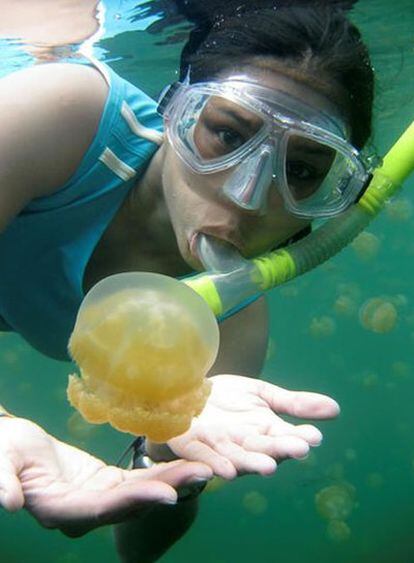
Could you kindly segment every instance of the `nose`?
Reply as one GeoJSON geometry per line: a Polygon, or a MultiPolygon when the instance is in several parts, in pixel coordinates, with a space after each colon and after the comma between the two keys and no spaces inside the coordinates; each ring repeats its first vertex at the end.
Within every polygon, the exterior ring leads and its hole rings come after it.
{"type": "Polygon", "coordinates": [[[273,151],[272,147],[265,145],[259,152],[255,151],[236,167],[234,171],[227,179],[222,188],[225,196],[242,209],[259,215],[263,215],[267,212],[268,192],[273,180],[273,151]]]}

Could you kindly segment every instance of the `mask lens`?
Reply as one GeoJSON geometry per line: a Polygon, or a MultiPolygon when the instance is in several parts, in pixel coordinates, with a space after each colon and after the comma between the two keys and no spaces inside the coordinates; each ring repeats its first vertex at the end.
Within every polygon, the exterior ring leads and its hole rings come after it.
{"type": "Polygon", "coordinates": [[[340,206],[344,198],[344,194],[348,187],[354,170],[354,166],[349,157],[334,148],[315,140],[297,135],[291,135],[287,143],[285,167],[285,176],[290,197],[298,208],[311,214],[318,209],[332,209],[340,206]]]}
{"type": "Polygon", "coordinates": [[[231,155],[246,145],[264,127],[264,121],[259,115],[240,105],[219,96],[210,96],[204,100],[203,106],[194,122],[193,129],[187,133],[192,136],[191,140],[200,157],[207,162],[231,155]]]}

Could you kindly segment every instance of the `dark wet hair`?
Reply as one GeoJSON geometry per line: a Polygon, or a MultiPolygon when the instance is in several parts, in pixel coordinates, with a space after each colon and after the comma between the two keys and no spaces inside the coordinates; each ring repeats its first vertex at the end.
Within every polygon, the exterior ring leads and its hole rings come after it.
{"type": "Polygon", "coordinates": [[[346,12],[357,0],[226,0],[175,0],[178,8],[195,26],[182,52],[180,74],[181,80],[185,77],[191,64],[190,82],[198,82],[216,78],[228,69],[237,70],[249,64],[260,64],[279,71],[306,82],[329,97],[340,109],[351,125],[351,142],[360,149],[370,137],[374,86],[374,77],[367,50],[356,27],[348,20],[346,12]]]}

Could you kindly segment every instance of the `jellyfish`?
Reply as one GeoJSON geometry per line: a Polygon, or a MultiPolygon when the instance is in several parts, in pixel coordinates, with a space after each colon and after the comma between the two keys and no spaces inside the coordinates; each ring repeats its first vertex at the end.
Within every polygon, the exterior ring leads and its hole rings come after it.
{"type": "Polygon", "coordinates": [[[215,492],[223,488],[227,482],[225,479],[216,476],[208,482],[205,488],[205,492],[215,492]]]}
{"type": "Polygon", "coordinates": [[[254,515],[258,515],[262,514],[267,510],[268,506],[268,501],[266,497],[261,493],[253,490],[254,491],[250,491],[243,496],[243,505],[247,511],[254,515]]]}
{"type": "Polygon", "coordinates": [[[404,379],[408,378],[411,374],[411,366],[407,362],[401,361],[396,361],[392,363],[391,368],[391,374],[396,378],[400,379],[404,379]]]}
{"type": "Polygon", "coordinates": [[[279,294],[283,296],[284,297],[291,297],[293,298],[298,296],[299,292],[299,288],[295,285],[291,284],[287,284],[287,285],[282,286],[279,291],[279,294]]]}
{"type": "Polygon", "coordinates": [[[359,318],[363,327],[377,333],[386,333],[394,329],[398,317],[395,305],[389,300],[380,297],[376,297],[370,299],[363,304],[359,312],[359,318]]]}
{"type": "Polygon", "coordinates": [[[378,384],[380,380],[378,374],[372,371],[365,371],[365,372],[361,374],[361,385],[367,389],[371,389],[376,387],[378,384]]]}
{"type": "Polygon", "coordinates": [[[388,202],[385,208],[386,213],[389,218],[393,221],[398,222],[405,222],[411,219],[413,212],[413,204],[409,199],[405,198],[400,198],[388,202]]]}
{"type": "Polygon", "coordinates": [[[343,294],[343,295],[338,296],[334,304],[334,311],[339,315],[348,317],[352,316],[356,313],[357,309],[357,305],[355,301],[348,295],[343,294]]]}
{"type": "Polygon", "coordinates": [[[365,231],[363,231],[354,239],[351,245],[357,256],[361,261],[369,261],[375,258],[378,254],[380,246],[380,242],[377,236],[372,233],[365,231]]]}
{"type": "Polygon", "coordinates": [[[342,483],[328,486],[320,490],[315,496],[315,502],[317,510],[321,517],[328,520],[336,520],[342,521],[349,517],[355,505],[355,490],[353,486],[343,481],[342,483]]]}
{"type": "Polygon", "coordinates": [[[75,411],[67,418],[66,426],[69,433],[74,439],[82,441],[90,438],[96,431],[96,427],[86,422],[82,417],[79,412],[75,411]]]}
{"type": "Polygon", "coordinates": [[[327,535],[330,540],[337,543],[340,543],[349,539],[351,535],[351,530],[347,523],[341,520],[332,519],[328,522],[327,529],[327,535]]]}
{"type": "Polygon", "coordinates": [[[108,422],[118,430],[146,436],[156,442],[163,442],[187,431],[193,418],[201,412],[209,395],[211,384],[205,377],[215,360],[218,349],[218,326],[215,317],[203,299],[183,283],[163,275],[144,273],[125,273],[109,277],[97,284],[86,296],[79,311],[74,329],[69,342],[69,351],[80,370],[80,375],[70,375],[67,391],[69,401],[87,421],[96,424],[108,422]]]}
{"type": "Polygon", "coordinates": [[[314,317],[311,321],[309,328],[309,333],[315,338],[321,338],[328,337],[333,335],[336,329],[336,325],[334,319],[328,316],[322,316],[320,317],[314,317]]]}

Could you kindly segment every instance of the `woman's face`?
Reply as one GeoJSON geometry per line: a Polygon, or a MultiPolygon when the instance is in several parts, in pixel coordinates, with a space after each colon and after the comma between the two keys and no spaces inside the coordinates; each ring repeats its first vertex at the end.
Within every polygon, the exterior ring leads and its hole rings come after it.
{"type": "MultiPolygon", "coordinates": [[[[195,242],[198,233],[204,233],[233,244],[245,257],[250,258],[269,250],[281,244],[306,227],[310,221],[293,216],[286,210],[277,185],[277,178],[272,181],[266,193],[267,202],[264,212],[244,209],[227,198],[223,193],[222,187],[228,176],[228,171],[205,174],[199,174],[191,170],[179,157],[167,140],[163,147],[163,163],[162,176],[164,197],[180,252],[185,261],[194,269],[202,269],[195,242]]],[[[260,82],[264,86],[283,91],[319,109],[329,113],[334,110],[329,100],[307,85],[275,72],[263,72],[251,74],[250,78],[260,82]]],[[[194,141],[200,153],[215,158],[221,146],[221,141],[213,138],[202,124],[210,118],[206,114],[194,132],[194,141]]],[[[254,119],[247,120],[245,116],[241,116],[242,128],[248,127],[253,130],[261,125],[254,123],[254,119]]],[[[227,143],[237,143],[238,139],[234,135],[223,140],[227,143]]],[[[215,115],[224,108],[214,108],[215,115]]]]}

